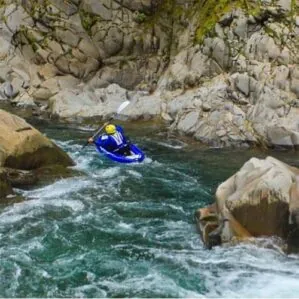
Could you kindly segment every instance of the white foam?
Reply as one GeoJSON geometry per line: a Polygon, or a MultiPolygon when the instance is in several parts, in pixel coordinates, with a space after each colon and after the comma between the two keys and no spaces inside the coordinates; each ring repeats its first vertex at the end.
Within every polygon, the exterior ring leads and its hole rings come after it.
{"type": "Polygon", "coordinates": [[[86,298],[86,292],[90,293],[91,291],[95,296],[97,298],[106,298],[107,296],[107,292],[103,290],[102,290],[95,285],[93,284],[88,284],[86,285],[85,285],[74,288],[74,290],[70,290],[69,292],[74,294],[74,298],[86,298]]]}
{"type": "Polygon", "coordinates": [[[121,167],[116,166],[114,167],[110,167],[103,169],[98,170],[91,174],[92,177],[99,178],[107,179],[112,178],[119,178],[120,168],[121,167]]]}
{"type": "Polygon", "coordinates": [[[91,181],[83,177],[75,177],[77,178],[72,178],[62,179],[58,181],[57,181],[53,184],[41,188],[28,191],[21,191],[24,196],[28,198],[44,198],[42,199],[51,198],[60,198],[67,195],[71,193],[77,192],[80,190],[87,188],[91,185],[91,181]]]}
{"type": "Polygon", "coordinates": [[[122,229],[125,230],[129,230],[130,232],[133,228],[133,225],[131,224],[123,223],[125,222],[119,222],[117,226],[122,229]]]}
{"type": "Polygon", "coordinates": [[[70,200],[64,199],[66,200],[60,199],[50,200],[46,197],[43,199],[37,199],[29,200],[24,202],[13,204],[15,205],[10,206],[1,213],[0,218],[0,224],[4,225],[5,224],[9,224],[18,222],[25,218],[30,217],[35,217],[40,214],[44,213],[44,208],[47,206],[62,207],[66,207],[76,212],[80,211],[84,209],[84,204],[77,200],[70,200]]]}
{"type": "Polygon", "coordinates": [[[167,208],[167,207],[171,207],[169,208],[179,211],[183,213],[186,213],[182,207],[181,206],[177,206],[172,204],[163,203],[161,204],[167,208]]]}
{"type": "Polygon", "coordinates": [[[184,289],[179,286],[169,277],[165,276],[159,272],[154,270],[150,269],[148,274],[145,276],[135,277],[137,276],[127,278],[123,280],[121,284],[119,282],[105,279],[98,282],[98,286],[107,287],[114,290],[114,292],[129,293],[133,289],[135,294],[138,293],[140,297],[141,295],[146,293],[169,294],[173,297],[178,297],[203,298],[204,296],[198,294],[198,293],[184,289]]]}
{"type": "Polygon", "coordinates": [[[142,174],[136,171],[130,169],[126,171],[128,172],[127,173],[131,175],[136,178],[140,178],[139,179],[143,177],[142,174]]]}
{"type": "Polygon", "coordinates": [[[179,142],[182,144],[178,145],[173,145],[169,143],[163,142],[157,142],[157,144],[158,144],[165,147],[173,149],[181,149],[187,146],[188,145],[182,142],[179,142]]]}

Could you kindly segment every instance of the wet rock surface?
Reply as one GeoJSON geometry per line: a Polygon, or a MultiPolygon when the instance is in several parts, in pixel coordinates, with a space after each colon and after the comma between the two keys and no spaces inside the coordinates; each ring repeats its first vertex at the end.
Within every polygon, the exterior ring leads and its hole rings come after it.
{"type": "Polygon", "coordinates": [[[297,214],[298,214],[299,198],[298,194],[299,169],[288,165],[272,157],[268,157],[264,160],[253,158],[246,162],[240,170],[217,188],[216,195],[216,201],[214,205],[200,209],[196,213],[197,225],[206,246],[210,248],[214,245],[219,245],[234,242],[234,240],[242,240],[257,237],[268,237],[272,236],[279,237],[286,242],[286,250],[290,252],[299,250],[297,239],[299,226],[297,214]]]}
{"type": "Polygon", "coordinates": [[[52,180],[54,178],[70,176],[74,175],[74,171],[66,169],[66,167],[75,165],[71,158],[56,145],[23,119],[15,115],[9,113],[0,109],[0,199],[4,199],[9,195],[14,195],[12,187],[25,188],[44,182],[52,180]]]}
{"type": "Polygon", "coordinates": [[[44,166],[54,164],[60,164],[64,166],[71,166],[75,164],[68,156],[51,141],[20,117],[9,113],[0,109],[0,166],[23,169],[26,170],[35,169],[44,166]]]}

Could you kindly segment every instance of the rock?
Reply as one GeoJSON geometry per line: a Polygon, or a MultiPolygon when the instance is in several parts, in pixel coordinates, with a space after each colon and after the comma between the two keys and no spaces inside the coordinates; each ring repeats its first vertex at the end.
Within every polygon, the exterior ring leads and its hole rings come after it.
{"type": "Polygon", "coordinates": [[[283,10],[287,11],[291,11],[292,7],[292,0],[278,0],[277,5],[283,9],[283,10]]]}
{"type": "Polygon", "coordinates": [[[4,169],[2,168],[0,168],[0,200],[6,197],[7,195],[12,194],[13,194],[13,192],[12,188],[7,179],[6,173],[4,169]]]}
{"type": "Polygon", "coordinates": [[[291,91],[295,93],[298,98],[299,96],[299,79],[295,79],[295,78],[291,80],[291,85],[290,87],[291,91]]]}
{"type": "Polygon", "coordinates": [[[203,51],[204,54],[210,57],[220,66],[222,70],[227,70],[231,65],[230,50],[228,46],[225,42],[225,41],[217,37],[213,39],[209,38],[205,39],[205,47],[203,51]]]}
{"type": "Polygon", "coordinates": [[[1,143],[0,160],[0,166],[27,170],[34,169],[44,166],[54,164],[60,164],[66,166],[72,166],[74,163],[69,156],[43,135],[24,120],[19,117],[4,111],[5,110],[0,110],[0,139],[1,143]]]}
{"type": "Polygon", "coordinates": [[[57,75],[61,74],[55,66],[49,63],[48,63],[44,65],[39,69],[38,74],[43,80],[46,80],[55,77],[57,75]]]}
{"type": "Polygon", "coordinates": [[[81,93],[77,90],[70,90],[66,89],[61,91],[49,99],[49,107],[51,114],[57,116],[61,118],[66,118],[87,117],[91,117],[97,114],[97,110],[95,106],[98,104],[95,98],[90,93],[86,92],[81,93]]]}
{"type": "Polygon", "coordinates": [[[2,60],[6,59],[9,55],[10,50],[12,46],[10,42],[11,41],[6,39],[2,36],[0,36],[0,60],[2,60]]]}
{"type": "Polygon", "coordinates": [[[80,171],[71,168],[67,168],[60,165],[54,164],[56,165],[51,165],[42,167],[31,171],[31,173],[34,177],[38,178],[38,183],[39,185],[43,184],[47,184],[57,180],[57,176],[60,179],[67,178],[76,176],[80,176],[84,175],[84,173],[80,171]]]}
{"type": "MultiPolygon", "coordinates": [[[[144,118],[161,117],[171,122],[170,129],[193,134],[194,138],[218,146],[228,146],[257,142],[269,146],[276,146],[276,143],[291,144],[296,148],[298,136],[298,112],[293,104],[299,96],[298,39],[299,34],[298,19],[290,0],[264,1],[257,4],[259,13],[253,16],[251,9],[240,8],[227,11],[207,34],[199,38],[200,26],[204,20],[198,18],[198,5],[193,1],[176,1],[170,6],[162,1],[144,0],[100,0],[40,1],[36,4],[28,0],[14,2],[6,0],[0,6],[0,55],[0,99],[22,107],[38,105],[48,106],[53,113],[67,120],[95,116],[106,118],[113,112],[122,99],[123,91],[112,95],[105,89],[115,84],[141,95],[137,90],[148,91],[152,96],[136,100],[139,111],[129,107],[132,119],[143,118],[140,111],[144,111],[144,118]],[[195,122],[197,112],[199,116],[195,122]]],[[[227,8],[235,7],[228,4],[227,8]]]]}
{"type": "MultiPolygon", "coordinates": [[[[0,83],[5,83],[3,82],[7,81],[10,71],[11,73],[11,68],[6,65],[8,64],[1,62],[0,63],[0,83]]],[[[0,44],[1,46],[1,42],[0,44]]],[[[1,53],[1,49],[0,52],[1,53]]],[[[1,58],[1,54],[0,55],[1,58]]]]}
{"type": "Polygon", "coordinates": [[[115,113],[120,104],[127,99],[126,90],[122,88],[115,84],[111,84],[107,88],[97,89],[96,88],[95,92],[75,90],[75,89],[70,90],[66,89],[51,97],[49,101],[51,113],[62,118],[69,119],[84,118],[96,116],[105,117],[109,116],[115,113]]]}
{"type": "Polygon", "coordinates": [[[215,203],[211,205],[204,208],[199,209],[195,212],[195,216],[197,225],[198,232],[200,233],[205,246],[209,249],[210,249],[214,246],[221,245],[221,238],[220,234],[215,234],[215,229],[216,231],[219,227],[219,221],[217,215],[217,208],[215,203]],[[209,234],[213,232],[214,232],[214,237],[213,237],[209,234]]]}
{"type": "Polygon", "coordinates": [[[110,27],[103,41],[103,48],[104,52],[106,55],[106,57],[109,57],[117,54],[122,49],[123,43],[123,39],[124,35],[121,29],[116,27],[110,27]]]}
{"type": "Polygon", "coordinates": [[[174,94],[170,94],[171,99],[167,104],[166,111],[173,117],[174,117],[181,112],[187,111],[195,108],[200,106],[202,103],[200,99],[195,100],[195,94],[190,91],[185,93],[177,96],[174,94]]]}
{"type": "MultiPolygon", "coordinates": [[[[48,48],[57,55],[63,55],[64,53],[64,51],[60,43],[59,43],[54,40],[49,40],[51,41],[47,41],[47,48],[48,48]]],[[[64,37],[63,33],[59,32],[56,33],[58,36],[59,34],[62,35],[62,38],[64,37]]],[[[65,39],[62,39],[63,40],[61,41],[66,42],[65,39]]],[[[68,37],[71,38],[72,38],[72,36],[68,37]]]]}
{"type": "Polygon", "coordinates": [[[110,8],[110,1],[108,0],[104,0],[100,1],[96,0],[83,0],[82,3],[82,9],[87,12],[89,13],[98,15],[100,18],[106,21],[107,21],[111,20],[112,16],[112,11],[110,8]]]}
{"type": "Polygon", "coordinates": [[[56,38],[60,41],[64,43],[73,47],[76,47],[78,44],[79,40],[79,36],[76,35],[76,34],[69,30],[65,30],[58,28],[56,28],[55,33],[54,33],[56,38]]]}
{"type": "Polygon", "coordinates": [[[268,157],[264,160],[253,158],[246,162],[240,170],[226,181],[219,186],[216,192],[217,219],[211,219],[213,224],[217,223],[218,235],[220,235],[221,243],[231,242],[234,237],[242,238],[266,236],[277,236],[290,243],[295,240],[288,235],[295,230],[298,232],[299,224],[296,217],[299,206],[299,199],[298,184],[292,184],[298,180],[296,178],[299,174],[299,169],[290,166],[272,157],[268,157]],[[293,215],[291,228],[289,222],[289,214],[293,215]],[[225,223],[219,228],[220,224],[225,223]]]}
{"type": "Polygon", "coordinates": [[[125,0],[121,2],[124,7],[126,7],[131,10],[138,11],[142,12],[143,11],[148,13],[152,11],[151,10],[155,5],[154,6],[154,1],[150,0],[132,0],[134,1],[129,0],[125,0]]]}
{"type": "Polygon", "coordinates": [[[195,111],[192,111],[183,116],[179,121],[177,126],[178,130],[187,134],[194,133],[195,131],[195,127],[198,121],[199,117],[199,112],[195,111]]]}
{"type": "Polygon", "coordinates": [[[284,65],[280,65],[282,66],[279,66],[275,69],[274,74],[275,78],[274,79],[274,85],[283,90],[288,90],[289,88],[289,83],[288,79],[290,74],[290,72],[289,68],[284,65]]]}
{"type": "Polygon", "coordinates": [[[248,25],[247,18],[243,15],[241,15],[233,21],[232,25],[233,31],[238,37],[243,39],[244,41],[247,37],[248,25]]]}
{"type": "Polygon", "coordinates": [[[14,89],[13,85],[9,82],[4,82],[0,87],[0,94],[2,94],[2,96],[8,99],[11,99],[15,97],[19,92],[19,91],[14,89]]]}
{"type": "Polygon", "coordinates": [[[53,93],[50,89],[41,87],[42,88],[40,88],[36,90],[35,91],[32,95],[35,100],[42,101],[47,101],[52,95],[53,97],[53,93]]]}
{"type": "Polygon", "coordinates": [[[54,0],[50,0],[51,3],[61,11],[65,13],[66,15],[70,16],[77,12],[78,10],[77,3],[74,1],[66,1],[54,0]]]}
{"type": "Polygon", "coordinates": [[[16,6],[15,8],[11,6],[9,6],[5,12],[6,22],[6,24],[9,29],[12,33],[16,33],[18,29],[22,26],[26,26],[30,27],[34,25],[34,23],[32,19],[23,8],[22,6],[16,6]],[[12,11],[9,10],[12,9],[12,11]]]}
{"type": "Polygon", "coordinates": [[[289,219],[290,225],[290,231],[287,238],[288,249],[289,253],[294,252],[298,253],[299,249],[299,228],[298,230],[299,224],[299,176],[297,173],[297,175],[291,186],[289,193],[290,197],[290,215],[289,219]]]}
{"type": "Polygon", "coordinates": [[[36,184],[38,180],[38,178],[33,171],[28,171],[16,169],[8,168],[4,168],[6,175],[7,180],[13,188],[14,187],[20,188],[23,187],[28,187],[28,186],[36,184]]]}
{"type": "Polygon", "coordinates": [[[36,106],[35,102],[34,102],[32,97],[26,92],[24,92],[14,99],[12,102],[16,103],[18,107],[30,107],[36,106]]]}
{"type": "Polygon", "coordinates": [[[70,69],[69,66],[70,62],[66,57],[62,56],[60,56],[55,62],[55,66],[56,66],[58,70],[64,74],[68,74],[70,73],[70,69]]]}
{"type": "Polygon", "coordinates": [[[162,102],[160,97],[153,95],[149,96],[145,96],[139,97],[137,94],[136,97],[133,101],[134,104],[128,106],[123,112],[124,116],[128,117],[128,119],[133,120],[141,119],[148,120],[158,117],[159,117],[162,111],[162,102]]]}
{"type": "Polygon", "coordinates": [[[297,138],[297,132],[288,129],[284,127],[271,126],[267,128],[267,135],[268,141],[271,145],[279,147],[290,148],[297,148],[299,145],[297,138]]]}
{"type": "Polygon", "coordinates": [[[82,39],[79,43],[78,45],[78,49],[82,52],[87,56],[91,57],[95,59],[99,59],[100,57],[99,51],[97,49],[91,40],[86,39],[82,39]]]}
{"type": "Polygon", "coordinates": [[[257,60],[263,62],[263,61],[267,62],[272,61],[278,58],[280,54],[280,50],[278,46],[276,45],[275,40],[271,37],[260,32],[259,32],[252,34],[252,35],[248,40],[246,45],[245,52],[247,58],[253,60],[257,60]]]}
{"type": "Polygon", "coordinates": [[[242,92],[245,96],[247,96],[249,95],[250,87],[250,79],[248,75],[246,74],[234,74],[235,76],[233,78],[235,77],[235,83],[238,90],[242,92]]]}

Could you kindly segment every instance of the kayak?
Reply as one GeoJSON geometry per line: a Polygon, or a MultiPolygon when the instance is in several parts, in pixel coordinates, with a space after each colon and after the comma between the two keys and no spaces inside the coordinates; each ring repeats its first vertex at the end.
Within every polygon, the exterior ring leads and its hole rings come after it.
{"type": "Polygon", "coordinates": [[[102,147],[95,144],[96,147],[99,152],[103,154],[108,158],[114,161],[121,163],[132,163],[141,162],[144,160],[145,156],[145,155],[136,145],[132,144],[130,144],[130,147],[131,155],[127,156],[108,151],[102,147]]]}

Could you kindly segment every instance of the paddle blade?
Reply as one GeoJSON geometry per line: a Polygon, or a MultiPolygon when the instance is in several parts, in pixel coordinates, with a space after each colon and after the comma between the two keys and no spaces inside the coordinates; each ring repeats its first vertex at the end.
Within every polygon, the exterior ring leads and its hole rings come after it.
{"type": "Polygon", "coordinates": [[[130,101],[126,100],[128,101],[123,102],[119,107],[117,111],[117,115],[118,114],[127,107],[130,103],[130,101]]]}

